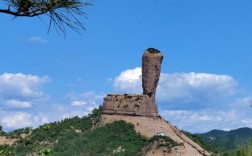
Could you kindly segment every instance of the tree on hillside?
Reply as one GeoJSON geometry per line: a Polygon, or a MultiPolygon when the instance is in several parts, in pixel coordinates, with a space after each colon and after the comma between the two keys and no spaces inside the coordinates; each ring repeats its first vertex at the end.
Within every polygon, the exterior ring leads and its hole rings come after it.
{"type": "Polygon", "coordinates": [[[80,16],[85,16],[85,12],[82,11],[82,8],[86,6],[90,5],[90,3],[83,2],[80,0],[0,0],[0,3],[4,4],[6,8],[0,8],[0,13],[3,13],[8,14],[14,16],[14,18],[19,17],[39,17],[40,15],[44,15],[48,16],[50,20],[49,24],[48,31],[50,31],[51,25],[54,25],[58,33],[63,33],[63,35],[67,35],[66,34],[65,26],[69,27],[77,32],[80,30],[85,30],[83,23],[81,23],[77,17],[80,16]]]}

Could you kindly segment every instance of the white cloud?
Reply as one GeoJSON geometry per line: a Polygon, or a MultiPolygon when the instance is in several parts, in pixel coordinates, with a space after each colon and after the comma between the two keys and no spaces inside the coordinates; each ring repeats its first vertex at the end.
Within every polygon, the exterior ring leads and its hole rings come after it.
{"type": "Polygon", "coordinates": [[[6,103],[7,105],[12,107],[19,108],[28,108],[32,107],[32,104],[30,102],[24,101],[20,101],[13,99],[9,100],[7,100],[6,103]]]}
{"type": "Polygon", "coordinates": [[[70,105],[73,106],[82,106],[88,104],[84,101],[72,101],[70,105]]]}
{"type": "Polygon", "coordinates": [[[77,116],[81,117],[89,114],[91,111],[83,110],[78,110],[74,109],[74,110],[64,112],[64,114],[63,112],[59,118],[61,119],[70,118],[77,116]]]}
{"type": "Polygon", "coordinates": [[[238,107],[239,108],[244,107],[246,109],[250,107],[252,107],[252,96],[246,96],[248,97],[239,98],[235,101],[234,106],[238,107]]]}
{"type": "Polygon", "coordinates": [[[195,111],[179,110],[165,110],[160,112],[161,116],[163,117],[174,125],[175,125],[180,129],[182,129],[191,132],[206,132],[214,129],[229,130],[237,128],[249,126],[251,127],[252,126],[251,117],[248,112],[244,113],[245,112],[241,113],[240,110],[235,110],[233,109],[225,111],[217,111],[212,109],[208,109],[208,110],[195,111]]]}
{"type": "Polygon", "coordinates": [[[0,76],[0,98],[3,99],[24,99],[22,100],[28,99],[32,99],[37,100],[45,98],[46,96],[40,89],[41,85],[49,81],[49,78],[45,76],[44,77],[40,77],[35,75],[28,75],[20,73],[15,74],[11,73],[5,73],[1,75],[0,76]]]}
{"type": "Polygon", "coordinates": [[[67,118],[77,116],[83,116],[88,114],[92,112],[92,110],[102,104],[103,100],[103,99],[105,96],[105,94],[98,94],[92,91],[86,91],[88,92],[78,93],[80,94],[72,93],[68,94],[67,97],[70,101],[70,105],[64,105],[66,106],[60,105],[55,105],[54,107],[57,111],[60,116],[57,117],[61,119],[63,118],[67,118]]]}
{"type": "Polygon", "coordinates": [[[84,99],[88,98],[95,99],[100,99],[104,97],[104,94],[97,94],[93,91],[86,91],[88,92],[79,93],[81,94],[71,93],[66,96],[70,99],[84,99]]]}
{"type": "Polygon", "coordinates": [[[14,113],[10,114],[12,115],[7,115],[2,118],[2,123],[4,126],[4,128],[20,128],[27,127],[32,125],[31,115],[27,113],[23,112],[18,112],[14,113]]]}
{"type": "Polygon", "coordinates": [[[242,122],[244,126],[242,127],[248,127],[252,128],[252,119],[242,119],[241,122],[242,122]]]}
{"type": "Polygon", "coordinates": [[[162,102],[166,102],[170,104],[174,103],[175,105],[180,104],[182,105],[191,104],[197,105],[198,107],[203,106],[208,106],[209,104],[213,104],[220,103],[218,102],[228,96],[234,95],[236,91],[237,82],[229,75],[220,75],[205,73],[197,73],[191,72],[193,73],[185,73],[165,74],[161,74],[161,76],[157,91],[157,100],[162,102]]]}
{"type": "Polygon", "coordinates": [[[4,127],[4,131],[8,131],[20,128],[29,127],[31,127],[35,128],[42,124],[57,121],[59,121],[65,118],[70,118],[76,116],[82,117],[83,116],[87,115],[92,112],[93,109],[98,107],[99,106],[93,103],[87,103],[84,105],[80,105],[76,106],[61,104],[63,103],[59,103],[57,104],[53,104],[37,105],[28,110],[24,111],[18,111],[17,113],[16,109],[0,110],[0,125],[4,127]]]}
{"type": "Polygon", "coordinates": [[[72,93],[68,94],[67,97],[70,101],[71,99],[71,104],[69,105],[76,106],[93,105],[98,105],[102,104],[103,100],[103,99],[105,96],[105,94],[96,94],[96,93],[92,91],[87,91],[89,92],[79,93],[81,94],[72,93]]]}
{"type": "MultiPolygon", "coordinates": [[[[180,128],[192,132],[205,132],[214,129],[230,130],[235,128],[246,127],[244,126],[252,127],[252,113],[251,115],[252,96],[250,96],[234,100],[235,96],[239,94],[237,81],[232,76],[226,75],[220,75],[208,73],[198,73],[192,72],[190,73],[161,73],[156,97],[159,108],[159,111],[162,117],[169,121],[180,128]],[[230,102],[233,98],[234,102],[230,102]]],[[[123,71],[114,80],[114,88],[121,93],[142,93],[142,82],[140,77],[141,73],[141,68],[137,68],[123,71]]]]}
{"type": "MultiPolygon", "coordinates": [[[[161,73],[159,84],[157,89],[157,93],[156,98],[159,103],[165,103],[168,105],[181,106],[189,104],[193,104],[198,106],[201,105],[208,105],[211,103],[217,102],[221,99],[227,96],[233,95],[236,91],[236,87],[237,83],[231,76],[227,75],[220,75],[205,73],[196,73],[193,72],[189,73],[177,73],[171,74],[161,73]]],[[[128,70],[121,72],[121,74],[114,79],[114,87],[117,92],[124,93],[142,93],[142,81],[140,77],[141,73],[141,68],[139,67],[137,68],[128,70]]]]}
{"type": "Polygon", "coordinates": [[[251,114],[252,108],[250,107],[252,96],[247,96],[249,97],[240,98],[234,101],[233,103],[221,110],[219,109],[217,110],[213,108],[208,109],[194,110],[164,110],[160,109],[159,111],[162,117],[171,122],[172,124],[177,126],[178,128],[186,130],[192,132],[206,132],[214,129],[229,130],[230,130],[242,127],[251,127],[252,129],[252,112],[251,114]]]}
{"type": "Polygon", "coordinates": [[[142,85],[141,87],[142,80],[141,78],[142,72],[140,67],[137,67],[137,68],[126,70],[120,73],[120,75],[115,78],[114,82],[114,86],[117,92],[128,93],[141,93],[142,91],[142,85]]]}
{"type": "MultiPolygon", "coordinates": [[[[92,91],[82,93],[78,94],[74,93],[71,93],[66,96],[66,99],[69,100],[69,104],[57,103],[54,104],[36,105],[37,106],[32,108],[34,114],[30,114],[30,126],[35,127],[42,124],[46,122],[50,122],[57,121],[61,120],[65,118],[70,118],[76,116],[82,117],[92,112],[93,109],[98,107],[102,103],[105,96],[104,94],[96,94],[96,93],[92,91]]],[[[3,124],[3,127],[6,129],[7,126],[7,130],[11,129],[9,125],[3,124]]],[[[6,114],[2,115],[4,117],[9,114],[6,114]]],[[[1,119],[1,114],[0,116],[0,121],[1,119]]]]}
{"type": "Polygon", "coordinates": [[[0,122],[4,129],[5,130],[10,130],[22,128],[27,127],[36,127],[42,124],[47,123],[49,122],[49,118],[43,114],[38,113],[35,115],[25,112],[18,112],[12,111],[14,112],[2,112],[0,122]]]}
{"type": "MultiPolygon", "coordinates": [[[[24,109],[31,112],[39,114],[40,110],[35,110],[39,106],[35,105],[48,99],[48,95],[42,91],[42,85],[50,81],[47,76],[39,77],[39,76],[20,73],[5,73],[0,75],[0,123],[5,129],[10,130],[30,126],[34,127],[47,121],[49,121],[45,116],[41,115],[34,115],[30,113],[24,111],[24,109]],[[22,112],[20,111],[22,108],[22,112]]],[[[42,105],[41,110],[43,110],[42,105]]],[[[43,106],[46,107],[48,106],[43,106]]]]}
{"type": "Polygon", "coordinates": [[[42,44],[46,44],[49,42],[47,40],[41,37],[37,36],[33,36],[27,40],[30,42],[33,42],[42,44]]]}
{"type": "Polygon", "coordinates": [[[61,120],[65,118],[69,118],[77,116],[81,117],[86,115],[92,112],[93,109],[98,107],[100,103],[99,102],[99,101],[103,101],[103,96],[95,93],[95,92],[89,91],[91,92],[86,92],[78,94],[72,93],[66,96],[69,101],[69,104],[55,103],[57,104],[40,105],[36,107],[38,107],[36,110],[36,114],[39,114],[40,119],[41,117],[42,116],[47,118],[45,119],[50,119],[46,122],[58,121],[61,120]]]}
{"type": "Polygon", "coordinates": [[[184,97],[189,98],[193,97],[193,94],[198,94],[204,92],[208,92],[207,96],[211,96],[215,97],[217,95],[225,96],[234,94],[235,92],[236,81],[230,76],[226,75],[220,75],[204,73],[196,73],[193,72],[189,73],[185,73],[165,74],[161,74],[160,82],[159,83],[159,87],[160,97],[163,98],[167,98],[167,96],[170,98],[176,98],[186,96],[184,97]],[[166,92],[169,91],[170,89],[170,92],[166,92]]]}
{"type": "MultiPolygon", "coordinates": [[[[236,86],[236,82],[231,76],[202,73],[186,73],[164,74],[162,72],[157,92],[157,97],[160,113],[164,118],[180,128],[192,132],[205,132],[214,129],[220,129],[227,130],[247,126],[252,126],[251,113],[252,109],[248,109],[251,104],[252,96],[241,98],[236,100],[224,110],[216,110],[216,106],[213,105],[214,108],[205,107],[205,103],[215,101],[221,98],[235,94],[236,86]],[[166,106],[174,104],[188,105],[193,109],[174,107],[174,109],[167,109],[166,106]],[[199,109],[197,102],[204,106],[199,109]]],[[[0,123],[6,131],[29,126],[35,127],[46,122],[58,121],[62,119],[77,116],[83,116],[89,113],[100,104],[102,104],[105,94],[98,94],[92,91],[80,93],[71,93],[66,96],[67,103],[63,104],[55,104],[33,105],[33,102],[46,98],[47,96],[41,89],[42,85],[50,80],[48,77],[41,77],[33,75],[27,75],[20,73],[16,74],[7,73],[0,75],[0,100],[5,104],[0,106],[0,123]],[[14,109],[3,109],[3,106],[8,106],[11,108],[31,108],[26,110],[28,112],[18,112],[14,109]]],[[[142,93],[141,78],[141,68],[136,68],[131,70],[126,70],[114,79],[114,84],[115,90],[125,93],[142,93]]]]}

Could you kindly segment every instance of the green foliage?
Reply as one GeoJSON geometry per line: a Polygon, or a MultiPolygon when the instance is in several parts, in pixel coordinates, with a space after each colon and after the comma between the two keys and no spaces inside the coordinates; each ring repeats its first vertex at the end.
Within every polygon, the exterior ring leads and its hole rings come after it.
{"type": "Polygon", "coordinates": [[[6,136],[8,136],[12,138],[20,138],[20,135],[23,134],[27,134],[33,129],[31,127],[28,127],[24,128],[18,129],[8,133],[5,133],[6,136]]]}
{"type": "Polygon", "coordinates": [[[223,153],[223,148],[220,146],[216,146],[218,145],[214,144],[204,141],[202,136],[197,134],[192,134],[186,131],[181,131],[192,140],[203,148],[208,151],[210,151],[217,154],[218,152],[218,154],[223,153]]]}
{"type": "Polygon", "coordinates": [[[48,155],[54,152],[53,151],[51,148],[43,148],[39,151],[39,155],[43,156],[48,155]]]}
{"type": "MultiPolygon", "coordinates": [[[[200,145],[207,150],[218,154],[230,156],[235,156],[236,154],[234,153],[238,150],[240,150],[240,154],[242,154],[243,153],[241,149],[241,148],[245,146],[246,147],[248,143],[248,138],[252,137],[252,129],[248,128],[240,128],[238,129],[229,131],[213,130],[209,132],[202,134],[195,134],[191,136],[196,137],[200,137],[201,140],[203,144],[204,145],[200,145]]],[[[199,142],[196,143],[200,144],[199,142]]]]}
{"type": "Polygon", "coordinates": [[[158,53],[159,53],[161,52],[157,49],[153,48],[149,48],[146,50],[153,54],[158,53]]]}
{"type": "Polygon", "coordinates": [[[11,149],[9,145],[0,145],[0,156],[9,156],[13,154],[14,153],[12,149],[11,149]]]}
{"type": "MultiPolygon", "coordinates": [[[[80,117],[67,118],[57,122],[45,124],[34,130],[28,127],[26,128],[16,130],[5,135],[9,137],[19,138],[18,142],[11,146],[0,146],[0,156],[24,156],[34,154],[38,154],[42,156],[48,155],[49,156],[90,155],[95,155],[99,156],[108,155],[124,156],[128,155],[130,156],[144,155],[144,151],[148,151],[155,142],[158,147],[163,147],[168,149],[180,145],[168,137],[166,136],[155,136],[149,139],[146,138],[135,132],[133,125],[125,122],[126,121],[118,121],[99,127],[102,110],[101,106],[97,109],[94,109],[91,114],[80,118],[80,117]],[[21,138],[19,135],[23,133],[30,134],[25,138],[21,138]]],[[[235,131],[231,133],[227,134],[223,131],[214,130],[206,134],[191,134],[188,132],[184,132],[188,137],[205,149],[214,153],[214,155],[223,156],[252,156],[252,138],[248,141],[243,138],[250,135],[250,131],[247,129],[239,129],[239,132],[235,131]],[[234,145],[235,143],[231,144],[229,140],[240,141],[239,137],[245,140],[242,144],[239,143],[238,149],[226,150],[226,144],[234,145]],[[212,137],[212,139],[206,139],[212,137]],[[221,143],[226,143],[222,145],[221,143]]]]}
{"type": "Polygon", "coordinates": [[[42,130],[46,131],[50,129],[50,125],[48,124],[46,124],[40,128],[42,128],[42,130]]]}
{"type": "Polygon", "coordinates": [[[236,156],[252,156],[252,138],[250,138],[247,145],[241,145],[240,147],[235,153],[236,156]]]}
{"type": "Polygon", "coordinates": [[[3,135],[7,134],[6,133],[6,132],[3,131],[3,127],[0,125],[0,136],[3,135]]]}
{"type": "MultiPolygon", "coordinates": [[[[124,121],[118,121],[101,127],[97,127],[100,120],[101,112],[101,107],[97,108],[99,109],[94,109],[91,114],[81,118],[76,116],[76,117],[69,119],[65,119],[59,122],[50,123],[43,125],[36,129],[32,130],[32,132],[27,138],[21,139],[14,145],[10,147],[4,147],[3,150],[7,151],[14,151],[9,155],[14,155],[14,152],[19,154],[17,156],[23,156],[34,153],[41,155],[65,156],[74,155],[132,155],[140,155],[140,150],[147,140],[147,139],[135,132],[133,124],[129,124],[124,121]]],[[[24,129],[21,129],[11,132],[11,136],[17,136],[25,131],[24,129]]]]}
{"type": "MultiPolygon", "coordinates": [[[[35,153],[42,155],[52,155],[50,151],[54,151],[53,149],[57,144],[60,144],[66,140],[69,140],[77,138],[91,131],[94,126],[98,123],[101,115],[101,107],[97,108],[99,109],[94,109],[92,113],[86,116],[82,117],[74,117],[70,119],[67,118],[59,122],[56,122],[45,124],[36,129],[32,130],[31,128],[25,128],[16,130],[5,135],[9,137],[17,138],[20,140],[10,147],[2,147],[1,151],[2,150],[9,150],[13,151],[19,155],[17,156],[24,156],[28,154],[35,153]],[[29,134],[30,130],[32,132],[24,139],[20,137],[20,134],[23,133],[29,134]]],[[[71,145],[68,146],[71,147],[71,145]]],[[[68,154],[71,155],[73,154],[68,154]]]]}
{"type": "Polygon", "coordinates": [[[157,144],[157,147],[163,147],[167,149],[171,149],[173,147],[183,145],[180,143],[178,143],[171,139],[170,137],[166,136],[160,136],[156,135],[152,137],[151,137],[145,144],[143,148],[146,152],[150,150],[155,143],[157,144]]]}
{"type": "Polygon", "coordinates": [[[203,134],[191,134],[188,132],[183,131],[187,136],[202,147],[208,151],[212,151],[214,155],[227,156],[252,156],[252,140],[251,138],[248,142],[248,138],[252,136],[252,130],[248,128],[240,128],[240,129],[228,131],[229,132],[218,130],[213,130],[207,133],[203,134]]]}
{"type": "Polygon", "coordinates": [[[13,152],[12,151],[7,149],[2,149],[4,150],[0,150],[0,155],[5,156],[10,156],[13,152]]]}
{"type": "Polygon", "coordinates": [[[70,155],[68,154],[77,155],[81,155],[85,153],[87,155],[110,155],[119,148],[121,147],[123,150],[114,155],[139,155],[140,150],[144,143],[145,143],[146,139],[141,136],[142,135],[136,133],[133,125],[129,124],[124,121],[117,121],[113,123],[105,125],[105,126],[97,128],[94,130],[89,132],[84,135],[81,135],[75,138],[64,138],[69,140],[62,141],[60,139],[58,144],[55,147],[55,155],[70,155]]]}

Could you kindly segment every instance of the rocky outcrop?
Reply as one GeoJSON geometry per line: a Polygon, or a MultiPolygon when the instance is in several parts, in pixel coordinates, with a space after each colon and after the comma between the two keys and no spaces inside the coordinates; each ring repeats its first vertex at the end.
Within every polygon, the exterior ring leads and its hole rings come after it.
{"type": "Polygon", "coordinates": [[[143,94],[109,94],[104,98],[103,109],[103,113],[99,122],[100,126],[120,120],[123,120],[134,125],[136,131],[149,138],[153,136],[161,134],[167,136],[175,142],[177,143],[176,146],[163,146],[163,142],[155,142],[152,146],[148,147],[148,150],[143,153],[143,155],[150,156],[210,156],[210,153],[209,153],[189,138],[174,126],[159,117],[157,106],[155,100],[156,89],[158,85],[163,57],[160,51],[152,48],[148,48],[144,53],[142,59],[142,80],[143,94]]]}
{"type": "Polygon", "coordinates": [[[150,101],[152,101],[149,96],[142,94],[108,94],[107,97],[104,98],[103,109],[103,114],[119,114],[135,116],[159,116],[158,112],[157,114],[157,109],[154,110],[156,111],[150,111],[151,109],[147,106],[152,106],[150,103],[150,101]]]}
{"type": "Polygon", "coordinates": [[[155,102],[155,95],[160,75],[161,65],[163,59],[163,55],[157,49],[149,48],[144,53],[142,59],[142,80],[143,94],[109,94],[104,98],[103,109],[103,114],[114,114],[131,115],[151,117],[155,117],[159,116],[157,106],[155,102]]]}
{"type": "Polygon", "coordinates": [[[158,83],[159,79],[161,70],[161,65],[163,58],[163,56],[160,51],[159,51],[156,49],[150,48],[144,52],[142,59],[142,80],[143,94],[149,96],[149,100],[147,108],[148,108],[147,113],[149,113],[149,116],[153,116],[150,114],[154,113],[158,113],[157,104],[156,106],[155,99],[156,90],[158,83]]]}

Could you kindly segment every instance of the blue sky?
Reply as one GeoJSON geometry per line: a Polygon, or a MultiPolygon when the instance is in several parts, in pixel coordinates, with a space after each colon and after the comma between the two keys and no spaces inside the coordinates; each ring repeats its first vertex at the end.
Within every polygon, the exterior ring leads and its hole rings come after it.
{"type": "MultiPolygon", "coordinates": [[[[102,103],[104,97],[108,93],[142,93],[140,76],[141,72],[141,58],[145,49],[152,47],[161,50],[164,56],[161,77],[157,92],[157,103],[161,115],[179,128],[193,132],[205,132],[212,129],[219,129],[228,130],[241,127],[252,127],[252,107],[252,89],[250,68],[252,64],[252,9],[251,11],[252,1],[246,0],[242,1],[226,0],[180,0],[176,1],[168,0],[140,0],[136,1],[130,0],[113,0],[105,1],[97,0],[91,2],[95,5],[84,8],[88,17],[80,17],[81,21],[85,23],[86,30],[79,34],[67,29],[67,38],[59,37],[54,28],[47,34],[48,19],[44,17],[38,18],[13,18],[12,16],[1,14],[0,65],[0,124],[7,130],[29,126],[35,127],[43,123],[59,120],[66,117],[83,116],[102,103]]],[[[1,3],[0,8],[5,7],[1,3]]]]}

